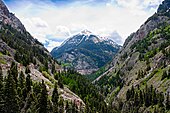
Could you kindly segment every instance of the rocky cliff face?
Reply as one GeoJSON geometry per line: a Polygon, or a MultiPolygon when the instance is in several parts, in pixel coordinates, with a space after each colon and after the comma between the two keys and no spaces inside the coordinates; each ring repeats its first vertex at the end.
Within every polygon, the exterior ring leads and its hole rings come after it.
{"type": "Polygon", "coordinates": [[[26,32],[24,25],[20,22],[20,21],[14,14],[9,12],[8,8],[6,6],[3,2],[4,1],[0,0],[0,10],[1,8],[0,13],[0,22],[2,22],[7,25],[10,25],[14,28],[18,30],[18,31],[23,33],[26,32]]]}
{"type": "Polygon", "coordinates": [[[73,67],[76,70],[82,74],[90,74],[96,71],[101,67],[103,66],[111,60],[113,56],[117,53],[121,46],[120,46],[111,40],[109,39],[105,39],[102,37],[95,35],[89,31],[87,30],[85,30],[80,33],[76,35],[73,36],[67,40],[59,47],[53,49],[51,53],[54,58],[65,63],[69,63],[71,66],[69,67],[73,67]]]}
{"type": "MultiPolygon", "coordinates": [[[[120,51],[113,59],[111,63],[105,67],[105,72],[95,80],[93,81],[98,85],[102,86],[108,93],[106,97],[106,101],[110,102],[115,109],[120,112],[147,112],[156,109],[160,112],[163,112],[161,107],[156,107],[153,104],[153,108],[150,108],[150,104],[146,105],[146,101],[140,105],[136,106],[135,103],[139,95],[139,90],[144,91],[140,95],[146,94],[144,88],[147,87],[151,87],[159,93],[164,94],[164,98],[166,98],[165,95],[169,95],[170,87],[169,88],[170,80],[168,77],[164,77],[164,74],[169,74],[170,64],[170,24],[170,0],[165,0],[159,7],[157,12],[152,16],[134,33],[133,33],[128,37],[120,51]],[[133,100],[128,100],[130,95],[131,91],[135,92],[136,96],[129,98],[133,100]]],[[[168,109],[165,109],[165,105],[164,107],[165,111],[168,112],[168,109]]],[[[143,100],[138,99],[142,102],[143,100]]],[[[165,99],[164,102],[168,100],[165,99]]],[[[152,99],[152,94],[151,97],[152,99]]]]}

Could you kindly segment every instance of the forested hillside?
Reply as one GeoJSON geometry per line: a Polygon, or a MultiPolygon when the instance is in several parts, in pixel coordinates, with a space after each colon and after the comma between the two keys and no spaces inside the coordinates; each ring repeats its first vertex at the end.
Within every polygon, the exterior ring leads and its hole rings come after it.
{"type": "MultiPolygon", "coordinates": [[[[9,113],[170,113],[170,35],[170,0],[164,0],[160,5],[156,13],[146,20],[146,21],[136,32],[131,34],[126,40],[121,50],[119,45],[115,52],[119,51],[112,60],[108,64],[104,65],[103,61],[97,63],[101,68],[96,73],[92,74],[89,80],[75,70],[67,68],[63,68],[50,54],[46,48],[36,39],[32,37],[30,33],[27,32],[24,26],[16,16],[10,12],[2,0],[0,0],[0,112],[9,113]]],[[[94,44],[109,43],[109,47],[104,45],[102,51],[92,55],[92,57],[102,60],[104,56],[111,55],[111,53],[105,50],[113,46],[110,41],[101,41],[98,36],[84,35],[78,36],[76,42],[70,41],[74,43],[77,43],[80,47],[89,48],[93,50],[94,44]],[[80,46],[80,41],[89,41],[92,45],[89,47],[84,43],[80,46]],[[98,54],[102,54],[99,58],[98,54]]],[[[89,52],[81,48],[84,54],[89,52]]],[[[65,48],[70,49],[70,44],[65,48]]],[[[98,45],[97,48],[101,48],[98,45]]],[[[108,62],[109,60],[104,58],[108,62]]],[[[112,52],[115,53],[114,49],[112,52]]]]}
{"type": "Polygon", "coordinates": [[[104,67],[102,71],[96,73],[96,77],[100,73],[100,75],[97,79],[92,82],[101,88],[101,92],[105,95],[106,102],[110,104],[114,110],[114,112],[119,112],[126,113],[124,112],[138,113],[136,112],[143,113],[151,112],[154,113],[166,113],[170,112],[170,106],[169,108],[170,102],[169,96],[170,88],[170,40],[170,10],[169,12],[170,4],[170,0],[165,0],[159,7],[156,13],[147,20],[136,32],[131,34],[126,40],[122,48],[118,54],[114,57],[112,62],[104,67]]]}
{"type": "Polygon", "coordinates": [[[71,113],[98,112],[102,113],[107,111],[107,107],[103,97],[97,90],[97,88],[81,75],[74,71],[65,70],[61,68],[57,61],[53,59],[49,53],[39,41],[31,36],[25,29],[21,22],[19,20],[14,14],[10,13],[4,3],[0,0],[0,16],[1,20],[0,25],[0,107],[0,112],[9,113],[65,113],[63,112],[71,113]]]}

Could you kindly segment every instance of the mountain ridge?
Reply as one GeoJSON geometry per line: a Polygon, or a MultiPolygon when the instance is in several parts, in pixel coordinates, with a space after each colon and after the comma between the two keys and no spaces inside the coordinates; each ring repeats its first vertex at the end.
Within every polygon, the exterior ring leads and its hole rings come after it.
{"type": "Polygon", "coordinates": [[[82,31],[76,35],[73,36],[67,39],[62,45],[58,47],[53,49],[51,52],[52,56],[57,59],[63,62],[67,63],[71,63],[71,64],[75,69],[76,70],[82,74],[91,74],[92,72],[97,70],[108,62],[120,48],[122,46],[120,46],[110,39],[98,36],[87,30],[84,30],[82,31]],[[106,53],[110,55],[106,56],[106,53]],[[80,66],[83,65],[84,65],[84,67],[80,66]],[[85,60],[82,60],[83,59],[85,60]],[[66,60],[68,61],[65,61],[66,60]]]}
{"type": "Polygon", "coordinates": [[[0,18],[1,16],[0,21],[1,21],[5,24],[11,25],[11,26],[20,32],[24,33],[25,31],[26,33],[26,30],[24,26],[18,18],[12,13],[10,13],[7,7],[2,0],[0,0],[0,10],[1,8],[0,15],[1,15],[0,18]]]}
{"type": "Polygon", "coordinates": [[[167,104],[165,104],[168,100],[166,99],[169,94],[170,89],[169,88],[170,81],[169,77],[170,56],[169,58],[170,50],[170,42],[169,37],[170,29],[169,31],[170,19],[170,10],[169,12],[170,5],[166,5],[170,3],[170,0],[165,0],[159,7],[157,13],[154,14],[149,18],[146,21],[136,32],[131,34],[126,40],[123,46],[120,51],[116,54],[111,63],[108,64],[104,69],[105,71],[98,76],[99,77],[92,82],[97,85],[102,88],[100,89],[105,89],[106,101],[112,105],[116,112],[143,112],[145,113],[150,111],[161,112],[169,112],[169,108],[166,108],[167,104]],[[162,106],[157,106],[158,102],[153,104],[150,98],[155,98],[156,96],[159,102],[159,98],[164,98],[159,104],[163,104],[162,106]],[[148,92],[148,88],[157,93],[155,97],[151,97],[154,96],[148,92]],[[129,96],[134,93],[136,94],[129,99],[129,96]],[[136,103],[141,101],[144,103],[138,104],[136,103]],[[148,101],[151,102],[153,105],[147,103],[148,101]],[[143,96],[141,95],[149,95],[149,97],[143,96]],[[162,97],[157,96],[161,95],[162,97]],[[140,98],[145,98],[143,99],[140,98]]]}

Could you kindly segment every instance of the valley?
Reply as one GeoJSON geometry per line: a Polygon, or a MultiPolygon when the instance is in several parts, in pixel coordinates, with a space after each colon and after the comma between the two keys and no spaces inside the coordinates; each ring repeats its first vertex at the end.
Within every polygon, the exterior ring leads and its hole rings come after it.
{"type": "Polygon", "coordinates": [[[170,32],[170,0],[164,0],[159,6],[156,12],[143,23],[137,31],[129,35],[122,46],[111,39],[120,38],[117,34],[114,38],[109,37],[104,37],[100,34],[94,33],[86,29],[79,32],[69,37],[59,46],[53,48],[51,52],[49,52],[42,43],[31,35],[24,26],[22,22],[12,13],[8,9],[4,1],[0,0],[0,113],[170,113],[170,32]]]}

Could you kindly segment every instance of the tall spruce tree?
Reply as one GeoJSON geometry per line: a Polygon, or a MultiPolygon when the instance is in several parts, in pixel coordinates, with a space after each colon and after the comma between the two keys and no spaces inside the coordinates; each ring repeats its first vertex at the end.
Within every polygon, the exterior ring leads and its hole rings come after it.
{"type": "Polygon", "coordinates": [[[4,98],[3,85],[3,77],[1,71],[2,73],[2,69],[0,65],[0,113],[4,112],[3,111],[4,102],[4,98]]]}
{"type": "Polygon", "coordinates": [[[55,85],[52,96],[53,108],[53,112],[56,113],[57,113],[58,109],[58,100],[59,96],[57,87],[57,83],[55,83],[55,85]]]}
{"type": "Polygon", "coordinates": [[[16,85],[14,81],[13,76],[10,72],[8,72],[8,76],[5,82],[4,92],[5,98],[4,110],[6,110],[3,112],[8,113],[17,113],[19,112],[19,108],[17,100],[16,85]]]}
{"type": "Polygon", "coordinates": [[[64,102],[63,104],[64,100],[62,97],[61,97],[58,104],[59,106],[59,113],[64,113],[64,102]]]}
{"type": "Polygon", "coordinates": [[[47,113],[47,100],[48,96],[46,88],[46,84],[45,86],[44,81],[42,81],[42,87],[41,85],[42,88],[39,102],[39,113],[47,113]]]}
{"type": "Polygon", "coordinates": [[[18,76],[18,67],[16,63],[14,61],[11,66],[10,73],[11,73],[16,85],[17,88],[18,78],[17,80],[18,76]]]}
{"type": "Polygon", "coordinates": [[[170,104],[169,95],[169,91],[166,96],[166,102],[165,103],[167,111],[168,110],[170,110],[170,104]]]}
{"type": "Polygon", "coordinates": [[[22,70],[21,73],[19,77],[19,83],[18,84],[21,89],[23,89],[25,85],[25,76],[22,70]]]}
{"type": "Polygon", "coordinates": [[[28,66],[27,66],[25,70],[26,75],[27,74],[31,72],[28,66]]]}
{"type": "Polygon", "coordinates": [[[26,93],[28,93],[31,89],[31,81],[30,74],[28,74],[26,78],[26,93]]]}

